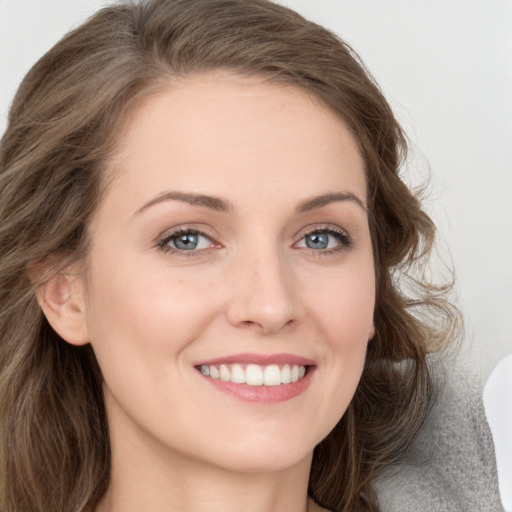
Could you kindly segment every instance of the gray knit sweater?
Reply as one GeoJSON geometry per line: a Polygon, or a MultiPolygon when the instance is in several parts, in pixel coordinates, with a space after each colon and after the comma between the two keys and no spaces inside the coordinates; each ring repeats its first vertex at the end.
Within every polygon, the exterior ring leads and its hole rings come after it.
{"type": "Polygon", "coordinates": [[[396,472],[380,480],[377,486],[382,512],[504,512],[499,495],[494,446],[483,408],[481,379],[467,369],[456,365],[444,379],[437,402],[423,431],[414,446],[405,464],[396,472]]]}

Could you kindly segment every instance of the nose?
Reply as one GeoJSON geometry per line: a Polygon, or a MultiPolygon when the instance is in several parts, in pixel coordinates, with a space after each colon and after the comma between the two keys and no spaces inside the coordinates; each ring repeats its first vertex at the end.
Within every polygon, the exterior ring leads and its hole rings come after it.
{"type": "Polygon", "coordinates": [[[245,258],[237,264],[237,268],[232,275],[232,290],[228,312],[228,319],[232,325],[266,335],[270,335],[278,332],[297,323],[301,316],[302,310],[296,288],[297,280],[292,271],[290,264],[276,254],[270,254],[257,257],[245,258]]]}

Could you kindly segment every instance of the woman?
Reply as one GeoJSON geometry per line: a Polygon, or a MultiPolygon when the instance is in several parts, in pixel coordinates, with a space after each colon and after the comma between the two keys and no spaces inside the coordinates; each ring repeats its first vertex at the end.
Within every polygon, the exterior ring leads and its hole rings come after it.
{"type": "Polygon", "coordinates": [[[49,51],[28,74],[15,97],[0,150],[1,190],[1,475],[1,511],[236,510],[258,511],[379,510],[375,479],[404,456],[424,421],[432,401],[433,389],[427,353],[444,349],[457,335],[458,313],[445,297],[448,288],[427,283],[423,273],[433,242],[435,227],[398,175],[406,150],[405,138],[381,92],[350,49],[330,33],[289,10],[263,0],[153,0],[103,9],[49,51]]]}

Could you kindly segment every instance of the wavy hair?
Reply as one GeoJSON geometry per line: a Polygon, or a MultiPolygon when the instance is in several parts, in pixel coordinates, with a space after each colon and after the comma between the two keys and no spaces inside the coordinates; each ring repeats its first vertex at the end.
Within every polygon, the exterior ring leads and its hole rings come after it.
{"type": "Polygon", "coordinates": [[[436,229],[400,176],[407,150],[406,139],[384,96],[353,50],[335,35],[286,8],[264,0],[149,0],[123,3],[101,9],[84,24],[68,34],[34,65],[23,81],[15,97],[0,148],[0,505],[1,512],[92,512],[108,486],[110,471],[110,449],[100,370],[90,346],[77,347],[67,344],[50,328],[36,300],[37,287],[55,272],[87,255],[87,227],[105,189],[106,162],[116,147],[116,138],[129,106],[170,78],[215,70],[228,70],[298,87],[316,96],[346,123],[358,144],[366,166],[369,213],[376,272],[375,338],[370,342],[361,381],[348,409],[331,434],[315,448],[308,493],[321,505],[336,512],[378,511],[374,481],[386,467],[400,462],[425,419],[434,394],[427,354],[447,346],[458,332],[459,312],[446,298],[449,286],[437,286],[426,280],[425,271],[436,229]]]}

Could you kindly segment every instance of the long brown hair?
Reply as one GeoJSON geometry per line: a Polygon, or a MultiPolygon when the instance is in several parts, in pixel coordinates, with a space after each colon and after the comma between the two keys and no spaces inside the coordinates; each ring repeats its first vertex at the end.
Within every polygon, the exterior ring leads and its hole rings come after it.
{"type": "Polygon", "coordinates": [[[435,228],[416,197],[399,178],[406,154],[406,139],[382,93],[351,48],[333,34],[292,11],[264,0],[150,0],[104,8],[80,27],[68,34],[33,67],[22,83],[11,107],[7,130],[0,144],[0,505],[2,512],[93,511],[108,486],[110,470],[109,438],[102,393],[102,375],[90,346],[77,347],[67,344],[50,328],[36,301],[36,288],[53,273],[87,254],[87,226],[105,188],[105,163],[115,147],[116,137],[128,107],[168,77],[225,69],[299,87],[315,95],[344,120],[358,143],[366,165],[369,212],[377,280],[375,318],[376,335],[370,343],[361,381],[348,410],[328,437],[315,450],[308,492],[319,504],[334,511],[379,510],[373,483],[383,469],[401,460],[427,414],[433,391],[427,353],[444,348],[457,333],[459,314],[445,297],[449,287],[431,285],[423,274],[433,244],[435,228]]]}

